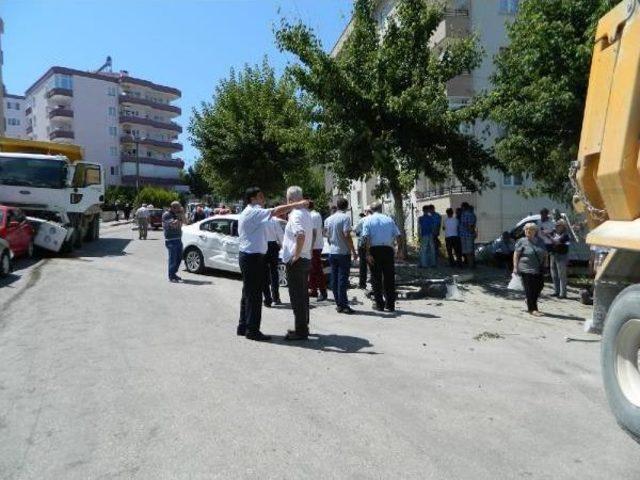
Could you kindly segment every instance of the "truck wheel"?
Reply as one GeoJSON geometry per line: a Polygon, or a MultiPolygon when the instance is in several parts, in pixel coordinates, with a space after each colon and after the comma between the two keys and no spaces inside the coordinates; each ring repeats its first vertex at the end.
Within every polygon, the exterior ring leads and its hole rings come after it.
{"type": "Polygon", "coordinates": [[[97,240],[99,237],[99,220],[96,215],[91,221],[87,229],[87,233],[85,237],[85,241],[90,242],[97,240]]]}
{"type": "Polygon", "coordinates": [[[640,444],[640,373],[639,364],[640,342],[640,285],[634,285],[624,289],[616,298],[610,308],[606,318],[602,341],[601,359],[603,382],[610,406],[620,426],[635,440],[640,444]]]}
{"type": "Polygon", "coordinates": [[[6,250],[0,256],[0,279],[9,275],[11,271],[11,262],[9,254],[6,250]]]}
{"type": "Polygon", "coordinates": [[[185,251],[184,255],[184,259],[187,270],[191,273],[196,273],[198,274],[204,272],[204,259],[202,254],[199,249],[194,247],[190,247],[185,251]]]}

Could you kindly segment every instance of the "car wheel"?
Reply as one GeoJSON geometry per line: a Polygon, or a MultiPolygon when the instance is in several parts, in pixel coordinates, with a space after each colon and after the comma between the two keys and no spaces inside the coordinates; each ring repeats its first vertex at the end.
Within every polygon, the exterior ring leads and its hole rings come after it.
{"type": "Polygon", "coordinates": [[[11,271],[11,262],[9,254],[6,250],[1,254],[0,259],[0,277],[5,277],[9,275],[11,271]]]}
{"type": "Polygon", "coordinates": [[[623,290],[616,298],[612,304],[606,317],[602,340],[601,355],[602,376],[606,394],[612,411],[621,427],[633,438],[640,443],[640,371],[639,364],[640,342],[640,285],[633,285],[623,290]]]}
{"type": "Polygon", "coordinates": [[[278,264],[279,285],[281,287],[287,287],[288,285],[286,270],[286,265],[282,264],[278,264]]]}
{"type": "Polygon", "coordinates": [[[194,247],[186,249],[184,256],[185,265],[188,272],[193,273],[202,273],[204,269],[204,259],[202,254],[200,250],[194,247]]]}

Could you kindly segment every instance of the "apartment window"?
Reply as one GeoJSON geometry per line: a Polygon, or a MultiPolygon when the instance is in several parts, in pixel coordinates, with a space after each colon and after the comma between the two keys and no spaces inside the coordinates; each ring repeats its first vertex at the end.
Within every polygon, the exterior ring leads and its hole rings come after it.
{"type": "Polygon", "coordinates": [[[110,126],[108,130],[109,130],[109,134],[112,136],[116,136],[117,134],[117,127],[113,126],[110,126]]]}
{"type": "Polygon", "coordinates": [[[522,186],[523,184],[523,176],[520,174],[504,174],[503,179],[503,186],[522,186]]]}
{"type": "Polygon", "coordinates": [[[519,6],[519,0],[499,0],[499,13],[504,14],[513,15],[517,13],[519,6]]]}
{"type": "Polygon", "coordinates": [[[12,108],[12,102],[7,102],[6,105],[7,110],[11,110],[12,108]]]}
{"type": "Polygon", "coordinates": [[[6,119],[6,125],[15,126],[19,126],[20,124],[20,120],[15,118],[10,118],[6,119]]]}
{"type": "Polygon", "coordinates": [[[109,86],[108,88],[107,95],[110,96],[116,96],[116,87],[114,86],[109,86]]]}
{"type": "Polygon", "coordinates": [[[117,155],[117,147],[113,146],[112,145],[109,149],[110,154],[112,157],[116,157],[117,155]]]}
{"type": "Polygon", "coordinates": [[[68,75],[55,75],[54,80],[54,87],[57,88],[61,88],[71,90],[73,89],[73,80],[72,76],[68,75]]]}
{"type": "Polygon", "coordinates": [[[20,110],[20,103],[16,102],[15,104],[15,108],[16,110],[20,110]]]}
{"type": "Polygon", "coordinates": [[[108,111],[109,116],[116,116],[116,108],[114,107],[110,107],[109,106],[108,111]]]}
{"type": "Polygon", "coordinates": [[[152,158],[153,156],[153,152],[149,151],[146,152],[148,158],[152,158]]]}

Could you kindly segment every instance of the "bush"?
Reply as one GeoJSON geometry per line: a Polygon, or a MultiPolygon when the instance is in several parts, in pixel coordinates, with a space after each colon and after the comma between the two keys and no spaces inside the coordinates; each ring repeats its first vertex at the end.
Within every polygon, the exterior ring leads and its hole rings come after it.
{"type": "Polygon", "coordinates": [[[144,187],[135,198],[135,205],[147,204],[151,204],[155,207],[160,208],[168,207],[173,201],[180,201],[180,197],[178,193],[174,191],[172,191],[158,187],[144,187]]]}

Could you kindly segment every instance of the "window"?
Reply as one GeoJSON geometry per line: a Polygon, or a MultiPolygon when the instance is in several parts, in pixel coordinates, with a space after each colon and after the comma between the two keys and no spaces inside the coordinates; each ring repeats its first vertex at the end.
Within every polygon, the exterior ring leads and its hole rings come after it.
{"type": "Polygon", "coordinates": [[[7,101],[6,106],[7,110],[13,109],[12,108],[12,102],[7,101]]]}
{"type": "Polygon", "coordinates": [[[229,219],[218,219],[203,223],[200,227],[200,229],[214,233],[231,236],[237,236],[237,227],[234,221],[229,219]]]}
{"type": "Polygon", "coordinates": [[[16,110],[20,110],[20,103],[16,102],[15,104],[15,108],[16,110]]]}
{"type": "Polygon", "coordinates": [[[8,118],[7,120],[7,124],[13,126],[19,126],[20,124],[20,120],[15,118],[8,118]]]}
{"type": "Polygon", "coordinates": [[[68,75],[55,75],[53,85],[56,88],[61,88],[71,90],[73,89],[73,80],[72,76],[68,75]]]}
{"type": "Polygon", "coordinates": [[[111,86],[109,87],[108,88],[107,95],[110,96],[116,96],[117,91],[115,86],[111,86]]]}
{"type": "Polygon", "coordinates": [[[109,130],[109,134],[112,136],[117,136],[117,127],[113,126],[110,126],[108,130],[109,130]]]}
{"type": "Polygon", "coordinates": [[[503,186],[522,186],[523,184],[523,176],[520,174],[504,174],[503,179],[503,186]]]}
{"type": "Polygon", "coordinates": [[[517,13],[519,5],[519,0],[499,0],[499,13],[504,14],[513,15],[517,13]]]}
{"type": "Polygon", "coordinates": [[[77,163],[76,166],[72,184],[75,188],[82,187],[86,187],[92,185],[101,185],[101,170],[99,165],[81,163],[77,163]]]}
{"type": "Polygon", "coordinates": [[[115,175],[115,170],[113,166],[111,166],[110,169],[110,173],[112,176],[115,175]]]}
{"type": "Polygon", "coordinates": [[[112,157],[116,157],[117,155],[117,147],[113,146],[112,146],[109,148],[110,154],[112,157]]]}
{"type": "Polygon", "coordinates": [[[109,106],[108,111],[109,116],[116,116],[116,108],[114,107],[110,107],[109,106]]]}

